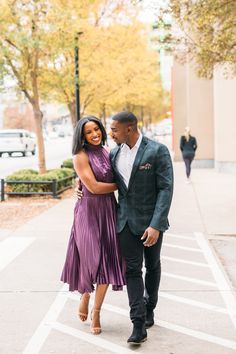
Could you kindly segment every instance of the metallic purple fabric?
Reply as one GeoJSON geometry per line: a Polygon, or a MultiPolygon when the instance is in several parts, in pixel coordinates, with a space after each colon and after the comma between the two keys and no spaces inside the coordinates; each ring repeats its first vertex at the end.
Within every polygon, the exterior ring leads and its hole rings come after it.
{"type": "MultiPolygon", "coordinates": [[[[65,263],[61,278],[62,281],[69,284],[69,290],[72,291],[78,290],[82,295],[85,292],[92,292],[94,289],[94,284],[112,284],[113,290],[122,290],[122,285],[125,285],[124,274],[124,263],[119,254],[116,231],[116,201],[113,193],[96,195],[89,192],[86,187],[82,184],[83,198],[77,201],[74,211],[74,220],[69,241],[65,263]]],[[[103,182],[113,182],[114,179],[108,153],[103,147],[87,145],[85,148],[89,158],[90,165],[97,180],[103,182]]]]}

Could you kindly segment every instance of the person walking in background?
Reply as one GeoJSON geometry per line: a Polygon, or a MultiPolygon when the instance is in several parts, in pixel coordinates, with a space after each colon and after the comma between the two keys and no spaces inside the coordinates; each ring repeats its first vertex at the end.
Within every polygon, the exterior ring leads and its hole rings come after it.
{"type": "Polygon", "coordinates": [[[74,132],[72,153],[73,153],[73,162],[75,170],[79,177],[82,188],[83,198],[78,200],[75,206],[74,213],[74,220],[68,246],[65,263],[61,278],[62,281],[69,284],[69,291],[77,291],[82,294],[79,307],[78,314],[82,321],[87,320],[89,304],[90,294],[94,289],[94,284],[96,284],[95,298],[93,309],[91,313],[91,332],[94,334],[101,334],[100,312],[108,286],[112,284],[113,290],[122,290],[122,286],[125,284],[124,275],[124,264],[119,254],[116,230],[116,200],[113,192],[117,189],[112,170],[109,158],[109,154],[103,147],[107,137],[106,132],[100,120],[92,116],[86,116],[78,122],[74,132]]]}
{"type": "Polygon", "coordinates": [[[195,137],[191,135],[190,134],[190,129],[189,127],[185,127],[185,131],[183,136],[181,136],[180,143],[180,148],[185,165],[186,171],[187,180],[189,183],[189,180],[191,172],[191,164],[195,156],[195,152],[197,148],[197,141],[195,137]]]}
{"type": "Polygon", "coordinates": [[[147,339],[147,329],[154,324],[154,312],[158,299],[158,294],[161,272],[160,255],[164,230],[169,228],[168,217],[173,191],[173,172],[172,163],[169,152],[166,146],[142,136],[138,130],[136,116],[130,112],[120,112],[112,117],[111,129],[112,137],[118,146],[110,152],[110,156],[115,176],[115,180],[118,186],[118,203],[117,226],[118,238],[122,255],[125,259],[126,265],[126,279],[130,310],[130,317],[133,324],[133,332],[126,342],[139,345],[147,339]],[[146,272],[144,282],[142,276],[143,256],[145,261],[146,272]]]}

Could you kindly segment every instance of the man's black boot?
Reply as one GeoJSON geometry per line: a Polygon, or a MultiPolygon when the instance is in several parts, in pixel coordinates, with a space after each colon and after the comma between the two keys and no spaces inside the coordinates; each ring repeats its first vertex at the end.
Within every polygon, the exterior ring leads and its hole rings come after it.
{"type": "Polygon", "coordinates": [[[138,345],[147,340],[147,332],[143,323],[133,323],[133,331],[131,335],[128,339],[127,342],[131,344],[138,345]]]}
{"type": "Polygon", "coordinates": [[[154,311],[152,310],[146,309],[146,315],[145,324],[145,328],[147,329],[153,326],[154,324],[154,311]]]}

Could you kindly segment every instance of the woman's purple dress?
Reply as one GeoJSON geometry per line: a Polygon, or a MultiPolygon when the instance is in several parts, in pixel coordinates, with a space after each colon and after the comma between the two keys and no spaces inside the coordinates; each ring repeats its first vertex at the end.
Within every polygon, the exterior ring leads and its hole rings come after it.
{"type": "MultiPolygon", "coordinates": [[[[113,193],[103,194],[93,194],[82,184],[83,198],[77,201],[74,211],[74,220],[69,241],[65,263],[61,278],[62,281],[69,284],[69,290],[72,291],[78,290],[82,295],[85,291],[91,293],[94,289],[94,284],[112,284],[114,290],[122,290],[122,285],[125,285],[124,276],[124,265],[119,253],[116,231],[116,201],[113,193]]],[[[111,183],[114,179],[108,153],[103,147],[99,146],[86,145],[85,148],[89,158],[90,165],[97,181],[111,183]]]]}

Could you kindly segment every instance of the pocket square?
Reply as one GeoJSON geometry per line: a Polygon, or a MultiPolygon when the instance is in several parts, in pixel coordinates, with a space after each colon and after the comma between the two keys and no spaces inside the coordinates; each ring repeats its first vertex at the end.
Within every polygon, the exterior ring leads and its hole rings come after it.
{"type": "Polygon", "coordinates": [[[150,170],[152,167],[153,166],[149,163],[144,164],[146,165],[141,165],[139,166],[139,170],[150,170]]]}

